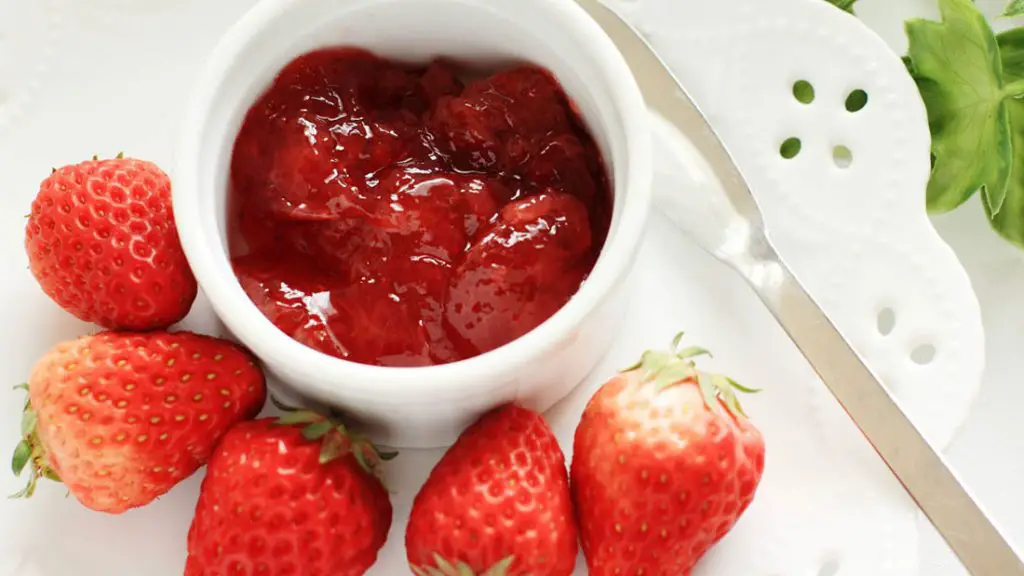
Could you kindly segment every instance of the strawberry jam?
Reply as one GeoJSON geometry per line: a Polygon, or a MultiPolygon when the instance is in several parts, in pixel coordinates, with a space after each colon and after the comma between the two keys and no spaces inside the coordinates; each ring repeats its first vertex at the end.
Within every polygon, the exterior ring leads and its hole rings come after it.
{"type": "Polygon", "coordinates": [[[418,366],[447,363],[475,356],[514,340],[545,321],[570,299],[591,271],[604,242],[610,220],[611,196],[604,165],[595,143],[559,84],[547,71],[528,65],[516,66],[465,84],[451,66],[438,60],[425,67],[402,66],[357,49],[344,48],[314,52],[290,63],[249,112],[236,141],[231,168],[232,195],[231,212],[233,266],[242,286],[261,312],[290,337],[321,352],[356,362],[388,366],[418,366]]]}

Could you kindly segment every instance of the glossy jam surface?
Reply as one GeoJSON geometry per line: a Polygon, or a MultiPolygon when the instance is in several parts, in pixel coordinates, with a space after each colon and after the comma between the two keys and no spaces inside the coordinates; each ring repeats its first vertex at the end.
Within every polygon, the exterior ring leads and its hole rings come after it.
{"type": "Polygon", "coordinates": [[[250,298],[275,325],[300,342],[328,354],[360,363],[390,366],[418,366],[447,363],[478,355],[518,338],[550,317],[570,299],[590,272],[606,237],[611,211],[611,195],[601,155],[560,86],[545,70],[521,65],[465,85],[443,61],[412,69],[354,49],[333,49],[304,56],[288,65],[248,114],[236,142],[232,164],[231,241],[235,272],[250,298]]]}

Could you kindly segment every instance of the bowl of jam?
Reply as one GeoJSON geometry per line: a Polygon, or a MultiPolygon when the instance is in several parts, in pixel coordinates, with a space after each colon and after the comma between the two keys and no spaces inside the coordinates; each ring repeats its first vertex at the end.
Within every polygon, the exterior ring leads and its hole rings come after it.
{"type": "Polygon", "coordinates": [[[612,341],[628,295],[628,276],[640,241],[650,199],[649,120],[636,84],[610,40],[571,0],[521,0],[505,3],[476,0],[264,0],[240,21],[215,50],[189,104],[176,159],[174,205],[182,243],[204,291],[227,328],[261,358],[287,394],[340,409],[362,422],[381,443],[409,447],[445,445],[483,411],[511,400],[542,411],[567,394],[586,375],[612,341]]]}

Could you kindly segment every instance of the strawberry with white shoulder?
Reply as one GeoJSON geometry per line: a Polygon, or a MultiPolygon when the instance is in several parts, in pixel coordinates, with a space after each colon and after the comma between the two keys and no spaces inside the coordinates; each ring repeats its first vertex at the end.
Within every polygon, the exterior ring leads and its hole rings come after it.
{"type": "Polygon", "coordinates": [[[571,488],[579,524],[584,553],[591,576],[638,574],[686,576],[705,553],[731,530],[753,499],[764,469],[765,445],[761,434],[748,420],[737,399],[737,392],[755,392],[726,377],[699,371],[693,359],[708,352],[698,347],[680,348],[681,335],[676,338],[670,350],[645,352],[640,362],[608,381],[589,402],[576,432],[571,473],[571,488]]]}
{"type": "Polygon", "coordinates": [[[40,478],[62,481],[70,493],[89,509],[115,514],[144,505],[162,495],[206,463],[219,439],[237,422],[255,417],[263,406],[266,393],[264,376],[253,357],[245,350],[228,341],[186,332],[117,333],[106,332],[58,344],[38,361],[26,385],[29,397],[24,409],[21,440],[12,459],[15,474],[29,473],[28,485],[18,496],[31,496],[40,478]]]}

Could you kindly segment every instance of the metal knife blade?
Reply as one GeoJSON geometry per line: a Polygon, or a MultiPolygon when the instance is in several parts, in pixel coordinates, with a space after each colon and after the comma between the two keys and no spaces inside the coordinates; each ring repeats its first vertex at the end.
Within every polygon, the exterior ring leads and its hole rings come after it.
{"type": "Polygon", "coordinates": [[[669,216],[701,246],[737,270],[755,290],[820,377],[966,567],[974,576],[1024,576],[1024,561],[932,445],[913,424],[880,380],[874,375],[776,253],[765,230],[757,202],[733,158],[693,99],[640,34],[627,22],[597,0],[575,0],[616,44],[634,74],[649,107],[690,142],[717,179],[722,197],[683,200],[667,210],[669,216]]]}

